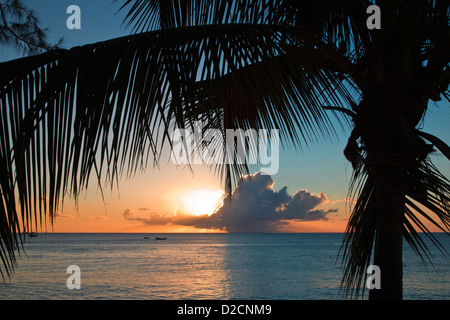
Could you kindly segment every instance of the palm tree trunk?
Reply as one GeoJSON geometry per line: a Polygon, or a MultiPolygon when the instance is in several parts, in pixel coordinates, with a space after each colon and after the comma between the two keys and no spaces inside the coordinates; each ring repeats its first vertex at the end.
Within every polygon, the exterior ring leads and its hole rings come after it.
{"type": "Polygon", "coordinates": [[[376,236],[374,254],[374,264],[380,268],[381,278],[381,289],[373,289],[369,291],[369,299],[381,299],[398,300],[402,299],[402,277],[403,273],[402,258],[402,229],[405,205],[406,179],[406,170],[404,158],[400,155],[393,153],[374,154],[372,176],[375,185],[377,210],[377,217],[376,236]]]}

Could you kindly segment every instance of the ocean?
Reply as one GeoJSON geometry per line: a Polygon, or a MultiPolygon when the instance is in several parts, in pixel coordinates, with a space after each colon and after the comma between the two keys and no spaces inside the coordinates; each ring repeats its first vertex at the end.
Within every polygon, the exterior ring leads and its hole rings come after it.
{"type": "MultiPolygon", "coordinates": [[[[25,255],[18,259],[16,272],[4,284],[0,284],[0,300],[30,299],[37,300],[79,300],[158,300],[188,299],[225,300],[235,299],[244,300],[341,300],[340,283],[342,273],[341,260],[338,256],[343,234],[164,234],[75,234],[47,233],[29,239],[25,244],[25,255]],[[79,272],[68,273],[68,266],[77,266],[79,272]],[[68,289],[78,283],[80,289],[68,289]],[[166,240],[156,240],[156,237],[166,237],[166,240]]],[[[404,256],[404,299],[435,300],[450,300],[450,269],[449,258],[434,250],[434,267],[425,268],[418,256],[405,243],[404,256]]],[[[438,238],[450,252],[450,238],[444,234],[436,234],[438,238]]]]}

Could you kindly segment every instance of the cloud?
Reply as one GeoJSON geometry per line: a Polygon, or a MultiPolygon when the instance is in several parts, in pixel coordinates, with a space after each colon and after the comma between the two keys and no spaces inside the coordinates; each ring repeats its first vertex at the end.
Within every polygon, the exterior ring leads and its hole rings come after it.
{"type": "Polygon", "coordinates": [[[229,232],[275,232],[290,221],[307,221],[328,220],[328,215],[337,211],[337,209],[322,210],[316,207],[329,201],[326,194],[315,194],[303,189],[296,192],[293,196],[289,194],[286,186],[276,192],[273,188],[275,183],[271,175],[264,175],[260,173],[245,176],[240,179],[231,197],[224,198],[223,206],[211,215],[194,216],[183,212],[182,207],[178,209],[175,216],[160,215],[156,213],[151,213],[146,217],[136,216],[134,212],[129,208],[123,213],[123,217],[128,220],[139,221],[146,224],[157,225],[181,225],[199,228],[209,228],[225,230],[229,232]]]}
{"type": "Polygon", "coordinates": [[[94,217],[90,217],[90,219],[95,220],[108,220],[108,217],[104,216],[92,216],[94,217]]]}
{"type": "Polygon", "coordinates": [[[137,221],[141,222],[145,224],[161,225],[165,225],[171,222],[171,218],[166,217],[153,212],[149,213],[148,217],[145,217],[137,216],[133,210],[129,208],[128,208],[124,211],[123,216],[126,220],[133,221],[137,221]]]}
{"type": "Polygon", "coordinates": [[[287,191],[287,186],[277,191],[273,189],[275,182],[271,175],[263,175],[259,173],[241,178],[231,198],[225,199],[223,207],[207,219],[211,222],[211,227],[215,227],[221,229],[225,228],[229,232],[275,232],[283,225],[291,221],[305,221],[328,220],[327,215],[332,212],[336,212],[336,209],[327,210],[317,209],[317,206],[328,201],[327,197],[324,193],[316,194],[311,193],[306,190],[297,191],[292,197],[287,191]]]}
{"type": "Polygon", "coordinates": [[[71,219],[74,217],[71,215],[65,215],[61,213],[57,212],[55,212],[54,217],[55,218],[62,218],[67,219],[71,219]]]}

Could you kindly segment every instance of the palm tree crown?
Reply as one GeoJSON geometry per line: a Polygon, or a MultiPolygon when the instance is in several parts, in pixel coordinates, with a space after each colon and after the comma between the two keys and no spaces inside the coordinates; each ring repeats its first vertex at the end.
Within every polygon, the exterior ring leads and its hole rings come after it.
{"type": "MultiPolygon", "coordinates": [[[[1,117],[0,163],[6,175],[1,176],[2,203],[0,207],[1,255],[7,274],[13,269],[14,249],[19,244],[21,232],[28,231],[47,217],[51,220],[65,194],[77,198],[93,173],[100,185],[113,185],[118,177],[146,167],[149,158],[157,160],[164,145],[171,145],[170,127],[189,126],[201,119],[207,128],[279,129],[283,141],[301,145],[334,133],[330,113],[336,115],[343,125],[349,124],[353,131],[343,152],[354,168],[350,191],[356,199],[342,248],[342,255],[345,266],[343,285],[346,293],[359,295],[364,288],[362,279],[370,262],[374,243],[374,262],[383,270],[382,289],[370,291],[373,298],[401,298],[401,246],[403,236],[424,259],[428,250],[417,231],[423,231],[438,245],[436,240],[419,217],[425,218],[445,232],[450,226],[450,183],[431,162],[429,154],[437,149],[450,159],[449,147],[439,139],[417,129],[431,100],[450,99],[449,84],[449,5],[447,1],[431,0],[392,1],[308,0],[248,0],[170,0],[127,0],[120,9],[129,9],[125,24],[132,27],[133,35],[65,50],[56,50],[0,64],[0,109],[1,117]],[[382,29],[368,30],[366,8],[374,3],[382,9],[382,29]]],[[[216,165],[229,193],[240,175],[250,170],[246,164],[216,165]]]]}

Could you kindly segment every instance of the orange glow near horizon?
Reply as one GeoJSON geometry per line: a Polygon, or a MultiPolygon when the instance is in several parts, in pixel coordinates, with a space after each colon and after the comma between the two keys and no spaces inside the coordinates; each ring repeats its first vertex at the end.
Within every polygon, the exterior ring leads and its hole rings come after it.
{"type": "MultiPolygon", "coordinates": [[[[66,207],[63,213],[58,213],[55,218],[53,226],[48,223],[37,230],[39,232],[78,233],[220,233],[226,232],[226,230],[199,228],[188,226],[172,224],[160,225],[153,225],[145,224],[139,221],[128,221],[123,218],[123,213],[126,207],[118,200],[104,204],[101,199],[96,201],[80,201],[78,211],[71,211],[66,207]]],[[[312,221],[284,221],[285,223],[278,232],[297,233],[344,233],[346,228],[350,214],[349,208],[343,202],[336,204],[326,204],[322,207],[326,209],[330,206],[339,207],[339,212],[332,215],[328,220],[312,221]]],[[[196,188],[191,191],[183,190],[178,207],[184,204],[184,208],[189,209],[188,213],[194,215],[200,215],[204,212],[208,214],[214,213],[222,204],[223,192],[207,188],[196,188]]],[[[443,232],[428,221],[423,221],[431,232],[443,232]]],[[[174,212],[176,208],[174,199],[166,212],[174,212]]],[[[133,209],[144,217],[143,211],[139,211],[139,206],[133,209]]]]}
{"type": "MultiPolygon", "coordinates": [[[[193,226],[181,225],[169,221],[163,224],[145,223],[152,215],[157,214],[163,217],[174,217],[177,211],[185,213],[194,217],[206,214],[211,215],[221,206],[224,195],[219,182],[207,172],[196,172],[195,180],[191,172],[163,168],[160,172],[154,172],[139,178],[123,182],[120,186],[120,191],[105,192],[104,197],[96,190],[95,183],[87,190],[85,195],[81,196],[76,208],[70,198],[65,199],[64,211],[58,212],[55,218],[53,226],[48,223],[38,228],[37,232],[88,233],[185,233],[226,232],[226,230],[199,228],[193,226]],[[128,208],[133,211],[136,219],[128,220],[124,218],[124,213],[128,208]]],[[[285,220],[280,226],[279,232],[300,233],[344,233],[352,210],[344,197],[328,194],[329,200],[316,208],[321,210],[337,209],[337,212],[329,214],[326,220],[312,221],[305,221],[285,220]]],[[[425,225],[433,232],[441,232],[438,228],[424,220],[425,225]]],[[[277,183],[277,190],[283,186],[277,183]]]]}

